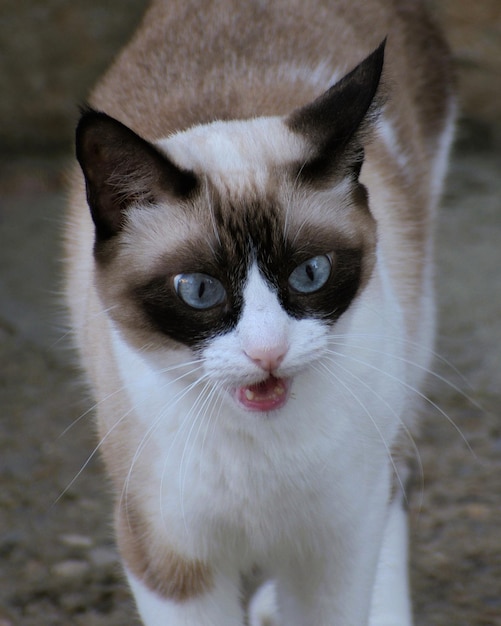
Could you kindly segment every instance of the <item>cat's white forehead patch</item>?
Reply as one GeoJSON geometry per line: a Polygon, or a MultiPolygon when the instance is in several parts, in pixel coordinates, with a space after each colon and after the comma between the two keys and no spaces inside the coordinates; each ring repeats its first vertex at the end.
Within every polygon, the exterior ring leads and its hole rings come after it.
{"type": "Polygon", "coordinates": [[[249,186],[260,187],[265,185],[271,167],[301,159],[305,152],[305,140],[289,130],[280,117],[264,117],[245,121],[216,122],[194,127],[158,142],[159,147],[164,150],[180,167],[199,173],[207,174],[216,185],[228,189],[242,190],[249,186]]]}

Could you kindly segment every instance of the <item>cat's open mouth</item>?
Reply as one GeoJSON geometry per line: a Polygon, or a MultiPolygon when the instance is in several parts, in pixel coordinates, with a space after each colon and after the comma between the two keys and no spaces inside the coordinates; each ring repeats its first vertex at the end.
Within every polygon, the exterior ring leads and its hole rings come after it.
{"type": "Polygon", "coordinates": [[[236,401],[247,410],[266,412],[278,409],[285,405],[289,396],[290,380],[283,378],[278,378],[271,376],[265,380],[249,386],[240,387],[236,389],[236,401]]]}

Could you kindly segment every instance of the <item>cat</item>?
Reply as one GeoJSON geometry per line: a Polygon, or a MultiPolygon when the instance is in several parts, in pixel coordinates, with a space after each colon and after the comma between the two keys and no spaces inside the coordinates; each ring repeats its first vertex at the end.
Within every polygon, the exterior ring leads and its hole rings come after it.
{"type": "Polygon", "coordinates": [[[138,30],[89,97],[76,131],[76,160],[66,232],[67,293],[75,339],[96,400],[99,446],[115,492],[115,528],[124,568],[143,623],[148,626],[237,626],[249,623],[288,626],[408,626],[413,621],[408,589],[405,487],[423,384],[433,348],[432,229],[454,130],[455,103],[451,64],[446,43],[418,0],[211,0],[159,0],[152,2],[138,30]],[[242,578],[259,569],[265,582],[246,610],[242,598],[242,578]]]}

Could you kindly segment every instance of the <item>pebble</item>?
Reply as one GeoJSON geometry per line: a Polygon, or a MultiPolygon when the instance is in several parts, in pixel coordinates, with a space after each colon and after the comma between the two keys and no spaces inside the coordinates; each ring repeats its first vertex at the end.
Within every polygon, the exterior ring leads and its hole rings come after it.
{"type": "Polygon", "coordinates": [[[490,508],[484,504],[476,503],[471,503],[473,504],[468,504],[465,508],[467,515],[472,519],[480,521],[484,521],[490,518],[490,508]]]}
{"type": "Polygon", "coordinates": [[[67,593],[62,595],[60,599],[61,605],[67,612],[71,613],[78,612],[83,610],[87,607],[88,603],[88,599],[84,593],[78,592],[71,593],[67,593]]]}
{"type": "Polygon", "coordinates": [[[71,579],[80,578],[86,574],[89,570],[90,566],[88,562],[81,560],[66,560],[55,564],[52,570],[55,575],[62,578],[71,579]]]}
{"type": "Polygon", "coordinates": [[[90,551],[89,556],[91,562],[94,566],[99,567],[105,567],[117,564],[119,559],[115,549],[108,547],[96,547],[90,551]]]}
{"type": "Polygon", "coordinates": [[[90,548],[94,543],[92,538],[84,535],[76,534],[65,534],[60,537],[61,542],[65,545],[70,547],[81,548],[90,548]]]}

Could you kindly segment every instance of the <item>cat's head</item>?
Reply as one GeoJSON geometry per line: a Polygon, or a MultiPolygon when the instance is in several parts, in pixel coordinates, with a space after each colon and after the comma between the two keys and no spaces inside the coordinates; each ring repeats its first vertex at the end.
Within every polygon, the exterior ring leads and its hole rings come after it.
{"type": "Polygon", "coordinates": [[[237,403],[250,410],[268,411],[285,404],[293,377],[321,356],[333,327],[348,310],[371,276],[375,256],[376,226],[369,210],[367,192],[358,179],[364,156],[363,147],[375,118],[375,98],[383,63],[383,45],[358,66],[316,100],[284,117],[260,118],[244,121],[221,122],[195,127],[153,144],[104,113],[86,109],[77,130],[77,156],[85,176],[88,202],[95,227],[96,280],[104,307],[128,343],[145,352],[189,352],[202,360],[205,373],[231,391],[237,403]]]}

